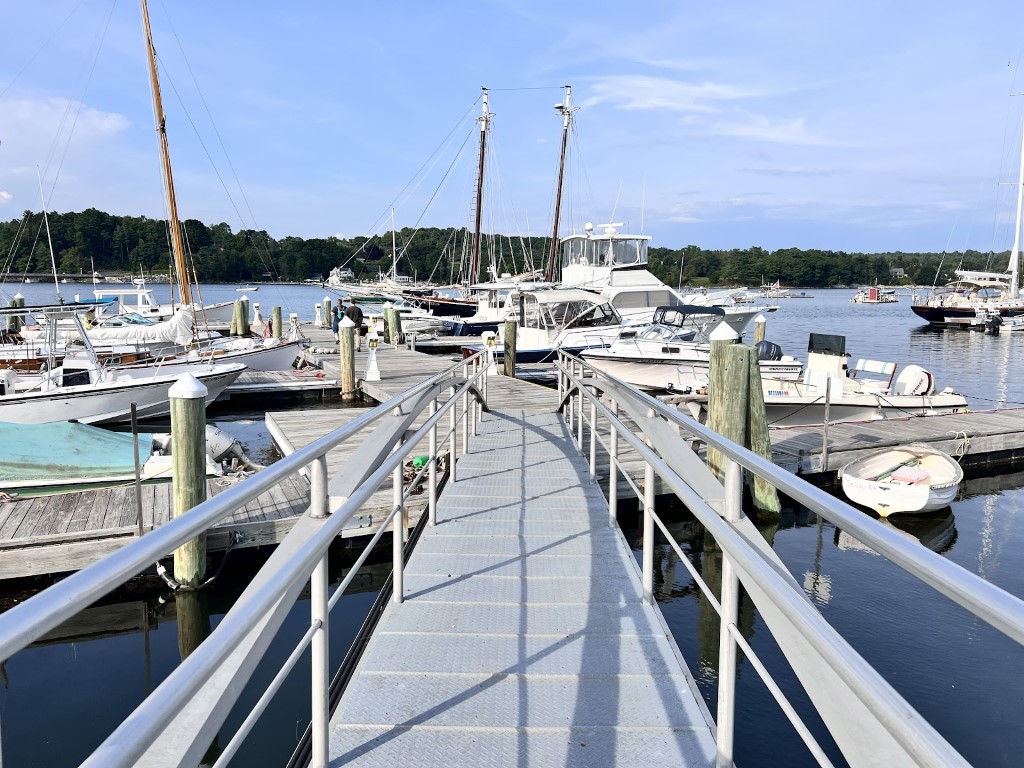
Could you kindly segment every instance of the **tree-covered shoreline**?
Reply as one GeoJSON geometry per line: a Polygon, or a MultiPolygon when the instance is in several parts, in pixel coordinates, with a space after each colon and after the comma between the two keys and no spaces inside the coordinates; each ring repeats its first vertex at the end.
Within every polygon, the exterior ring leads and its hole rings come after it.
{"type": "MultiPolygon", "coordinates": [[[[786,248],[770,251],[760,248],[708,249],[690,245],[682,248],[652,247],[649,252],[650,270],[667,284],[693,287],[754,285],[778,280],[785,286],[816,288],[865,284],[927,284],[947,282],[955,268],[1003,271],[1009,253],[956,252],[946,253],[854,253],[831,250],[786,248]]],[[[199,280],[215,282],[324,280],[334,267],[347,265],[358,278],[370,279],[391,269],[391,236],[341,238],[272,238],[263,230],[234,230],[226,223],[209,225],[191,218],[184,222],[187,243],[199,280]]],[[[49,213],[49,225],[58,273],[88,275],[94,271],[166,274],[170,263],[166,221],[144,217],[116,216],[92,208],[79,212],[49,213]]],[[[460,264],[467,263],[468,237],[463,228],[427,228],[416,231],[404,229],[397,234],[400,273],[445,284],[458,279],[460,264]]],[[[46,234],[40,213],[25,212],[22,218],[0,223],[0,251],[4,256],[0,277],[15,279],[25,273],[49,272],[51,266],[46,234]]],[[[549,238],[491,235],[483,237],[481,263],[490,264],[492,252],[501,272],[518,273],[532,268],[543,269],[550,246],[549,238]]]]}

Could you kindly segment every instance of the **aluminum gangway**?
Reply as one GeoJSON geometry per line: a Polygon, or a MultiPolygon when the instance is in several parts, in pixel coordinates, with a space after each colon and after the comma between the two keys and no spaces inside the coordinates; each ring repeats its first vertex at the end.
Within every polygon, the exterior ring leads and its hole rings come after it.
{"type": "Polygon", "coordinates": [[[331,722],[331,764],[351,766],[392,766],[411,759],[419,766],[534,765],[538,766],[715,765],[715,743],[711,718],[656,606],[643,602],[640,570],[619,528],[609,525],[608,506],[561,416],[520,411],[485,415],[458,464],[457,481],[446,486],[440,497],[434,525],[426,528],[405,568],[403,603],[392,602],[383,614],[331,722]]]}
{"type": "Polygon", "coordinates": [[[738,655],[762,680],[818,765],[967,766],[967,761],[824,617],[741,508],[743,475],[767,482],[1009,639],[1017,653],[1024,642],[1024,602],[661,403],[571,358],[559,357],[558,411],[487,413],[487,394],[494,363],[477,356],[429,378],[74,575],[0,615],[0,662],[4,662],[57,626],[255,498],[300,472],[310,475],[310,506],[212,633],[95,748],[83,766],[199,766],[214,738],[222,745],[214,766],[228,766],[255,727],[293,733],[294,723],[263,720],[269,703],[302,658],[310,658],[310,723],[306,765],[440,764],[449,765],[733,765],[738,655]],[[392,582],[386,615],[333,714],[328,646],[332,611],[386,529],[382,526],[333,592],[328,581],[329,547],[384,482],[392,487],[392,582]],[[662,534],[720,619],[713,728],[654,603],[655,530],[662,534]],[[654,508],[656,482],[686,505],[721,552],[720,586],[710,587],[654,508]],[[256,701],[243,697],[248,683],[307,586],[311,622],[286,661],[256,701]],[[617,529],[620,476],[641,503],[643,536],[640,575],[617,529]],[[740,586],[782,655],[762,661],[738,627],[740,586]],[[429,526],[406,563],[406,501],[412,493],[427,493],[429,526]],[[816,718],[808,726],[774,677],[781,672],[797,681],[816,718]],[[357,455],[329,479],[326,453],[357,436],[364,437],[357,455]],[[696,440],[719,452],[725,482],[714,477],[693,447],[696,440]],[[626,449],[643,464],[642,480],[627,472],[626,449]],[[420,471],[404,471],[411,456],[427,456],[420,471]],[[220,733],[232,714],[242,722],[233,732],[220,733]],[[607,476],[608,497],[598,495],[598,474],[607,476]]]}

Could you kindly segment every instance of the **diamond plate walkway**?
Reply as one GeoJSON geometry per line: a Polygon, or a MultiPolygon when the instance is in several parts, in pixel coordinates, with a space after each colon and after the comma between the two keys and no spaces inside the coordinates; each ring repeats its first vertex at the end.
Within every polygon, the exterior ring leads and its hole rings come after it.
{"type": "Polygon", "coordinates": [[[426,529],[406,567],[406,602],[388,606],[332,719],[331,766],[573,766],[713,766],[715,748],[708,717],[657,609],[642,604],[638,568],[620,532],[607,524],[607,506],[558,414],[488,413],[458,466],[458,481],[447,485],[438,503],[438,526],[426,529]]]}

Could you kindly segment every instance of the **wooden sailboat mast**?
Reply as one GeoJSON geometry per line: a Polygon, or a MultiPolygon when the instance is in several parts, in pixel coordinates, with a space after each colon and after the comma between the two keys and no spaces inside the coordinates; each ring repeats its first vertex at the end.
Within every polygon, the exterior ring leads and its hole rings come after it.
{"type": "Polygon", "coordinates": [[[563,116],[563,128],[555,203],[553,229],[548,263],[544,276],[545,281],[550,282],[554,280],[557,263],[559,240],[558,236],[560,219],[560,210],[564,177],[565,162],[567,149],[567,142],[572,115],[574,111],[571,105],[571,86],[565,85],[565,102],[554,107],[563,116]]]}
{"type": "Polygon", "coordinates": [[[486,141],[491,115],[489,111],[488,90],[485,86],[482,90],[482,114],[477,120],[480,126],[479,154],[475,212],[474,235],[472,251],[471,268],[469,278],[470,284],[477,282],[479,278],[481,239],[482,196],[483,192],[486,141]]]}
{"type": "Polygon", "coordinates": [[[160,148],[162,169],[167,196],[170,234],[172,250],[179,283],[179,290],[182,305],[191,305],[191,284],[185,258],[185,251],[180,222],[178,216],[161,95],[155,52],[146,0],[141,0],[141,6],[156,123],[160,148]]]}

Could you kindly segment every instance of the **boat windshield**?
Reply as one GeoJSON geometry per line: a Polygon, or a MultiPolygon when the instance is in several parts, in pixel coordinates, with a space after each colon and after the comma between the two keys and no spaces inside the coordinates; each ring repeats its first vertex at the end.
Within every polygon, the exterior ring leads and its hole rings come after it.
{"type": "Polygon", "coordinates": [[[571,326],[577,328],[619,324],[619,316],[611,306],[606,304],[596,305],[590,302],[580,301],[572,301],[552,304],[545,307],[547,318],[547,326],[551,328],[562,328],[571,326]]]}
{"type": "Polygon", "coordinates": [[[647,240],[628,238],[607,238],[573,237],[563,243],[563,267],[568,265],[611,266],[624,266],[647,263],[647,240]]]}
{"type": "Polygon", "coordinates": [[[133,312],[126,312],[110,318],[102,320],[101,323],[104,327],[112,327],[129,326],[154,325],[153,321],[133,312]]]}

